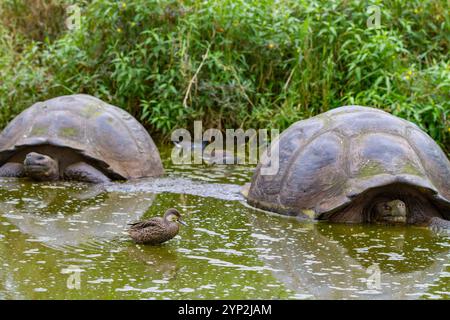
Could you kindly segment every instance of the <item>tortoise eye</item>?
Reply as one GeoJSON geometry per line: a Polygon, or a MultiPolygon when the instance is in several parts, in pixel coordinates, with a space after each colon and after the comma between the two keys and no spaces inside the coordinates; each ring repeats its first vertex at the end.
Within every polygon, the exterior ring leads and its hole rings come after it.
{"type": "Polygon", "coordinates": [[[384,210],[389,211],[391,210],[391,207],[388,205],[384,205],[384,210]]]}

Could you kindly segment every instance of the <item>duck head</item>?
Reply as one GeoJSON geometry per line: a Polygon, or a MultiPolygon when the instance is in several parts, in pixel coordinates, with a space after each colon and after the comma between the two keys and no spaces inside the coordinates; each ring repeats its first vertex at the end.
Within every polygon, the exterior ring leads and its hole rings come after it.
{"type": "Polygon", "coordinates": [[[187,226],[187,225],[182,219],[181,215],[178,210],[177,210],[173,208],[169,209],[165,212],[164,217],[165,220],[170,222],[174,222],[187,226]]]}

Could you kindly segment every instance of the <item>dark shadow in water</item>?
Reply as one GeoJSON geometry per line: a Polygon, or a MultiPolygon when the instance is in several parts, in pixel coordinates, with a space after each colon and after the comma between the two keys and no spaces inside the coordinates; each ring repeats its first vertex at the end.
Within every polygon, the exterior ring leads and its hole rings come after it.
{"type": "Polygon", "coordinates": [[[146,266],[147,274],[158,274],[168,281],[175,280],[180,269],[178,262],[177,252],[173,249],[170,249],[163,245],[158,246],[130,245],[126,249],[131,261],[141,263],[146,266]]]}
{"type": "Polygon", "coordinates": [[[448,238],[440,237],[428,230],[414,227],[396,227],[334,224],[324,223],[306,223],[256,211],[249,219],[252,223],[255,232],[268,236],[273,241],[255,238],[256,246],[265,246],[271,249],[258,257],[268,266],[276,270],[273,275],[302,298],[339,299],[416,299],[421,297],[445,269],[450,244],[448,238]]]}
{"type": "Polygon", "coordinates": [[[79,200],[75,196],[85,191],[89,186],[81,184],[66,183],[62,182],[33,184],[15,179],[3,179],[0,188],[0,215],[6,218],[21,231],[52,247],[76,246],[92,241],[101,241],[113,239],[121,235],[129,222],[137,220],[148,210],[155,198],[155,194],[140,192],[129,194],[116,192],[104,193],[88,200],[79,200]]]}

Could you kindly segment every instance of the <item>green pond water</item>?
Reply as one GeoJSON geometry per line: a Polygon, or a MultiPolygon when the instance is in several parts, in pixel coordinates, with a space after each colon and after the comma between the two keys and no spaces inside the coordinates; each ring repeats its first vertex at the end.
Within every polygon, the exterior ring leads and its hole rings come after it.
{"type": "Polygon", "coordinates": [[[246,205],[239,193],[239,186],[250,180],[253,168],[242,166],[172,166],[167,151],[163,155],[167,173],[165,178],[113,184],[107,187],[108,192],[96,195],[88,185],[63,182],[33,184],[24,180],[0,179],[0,299],[315,299],[448,299],[450,295],[449,237],[416,227],[391,227],[308,223],[252,209],[246,205]],[[189,226],[182,229],[176,238],[160,246],[143,246],[132,243],[125,232],[127,222],[162,214],[169,207],[179,208],[189,226]]]}

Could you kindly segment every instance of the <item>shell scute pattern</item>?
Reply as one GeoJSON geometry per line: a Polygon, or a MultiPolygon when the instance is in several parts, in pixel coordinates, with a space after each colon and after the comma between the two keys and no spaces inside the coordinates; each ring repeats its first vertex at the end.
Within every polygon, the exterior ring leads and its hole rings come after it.
{"type": "Polygon", "coordinates": [[[436,143],[416,125],[377,109],[358,106],[345,106],[327,112],[307,120],[298,121],[282,133],[277,143],[279,148],[280,164],[278,174],[274,176],[265,176],[261,174],[261,164],[257,167],[248,192],[248,202],[257,207],[271,211],[287,214],[296,214],[306,211],[313,211],[317,217],[346,205],[367,190],[395,183],[403,183],[434,194],[434,198],[444,206],[450,206],[450,162],[436,143]]]}
{"type": "Polygon", "coordinates": [[[0,136],[0,165],[21,147],[45,144],[70,148],[80,152],[84,156],[108,165],[107,169],[114,175],[126,179],[156,176],[163,175],[163,168],[158,150],[150,136],[140,123],[124,110],[109,104],[89,95],[80,94],[78,95],[64,96],[37,103],[24,111],[10,123],[0,136]]]}

